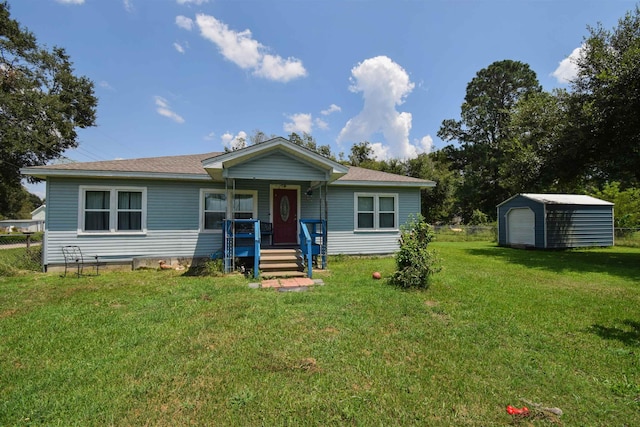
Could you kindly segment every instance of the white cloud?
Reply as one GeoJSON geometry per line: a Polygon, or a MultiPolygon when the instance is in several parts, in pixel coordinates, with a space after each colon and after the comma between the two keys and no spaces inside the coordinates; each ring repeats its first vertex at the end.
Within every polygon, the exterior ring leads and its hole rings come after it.
{"type": "Polygon", "coordinates": [[[576,63],[576,61],[582,57],[585,46],[583,45],[573,50],[571,54],[566,58],[562,60],[557,68],[551,75],[556,78],[559,83],[565,84],[570,82],[577,77],[578,69],[576,63]]]}
{"type": "Polygon", "coordinates": [[[176,18],[175,22],[178,27],[191,31],[193,27],[194,23],[192,19],[181,15],[177,15],[176,18]]]}
{"type": "Polygon", "coordinates": [[[328,109],[324,110],[321,111],[321,114],[325,116],[335,112],[341,112],[341,107],[340,107],[335,104],[331,104],[328,109]]]}
{"type": "Polygon", "coordinates": [[[99,86],[101,87],[112,91],[115,90],[108,82],[103,80],[99,82],[99,86]]]}
{"type": "Polygon", "coordinates": [[[311,114],[300,113],[287,116],[292,122],[284,123],[283,128],[285,132],[290,133],[294,132],[297,133],[311,133],[313,125],[312,117],[311,114]]]}
{"type": "Polygon", "coordinates": [[[224,23],[209,15],[198,14],[195,21],[199,28],[202,37],[214,43],[225,58],[243,69],[253,70],[253,75],[276,81],[286,82],[296,78],[306,76],[307,72],[300,60],[292,57],[285,59],[279,56],[267,53],[268,48],[252,38],[252,33],[249,29],[239,32],[232,30],[224,23]]]}
{"type": "Polygon", "coordinates": [[[59,3],[64,4],[73,4],[77,5],[84,4],[85,0],[55,0],[59,3]]]}
{"type": "Polygon", "coordinates": [[[219,21],[212,16],[200,14],[196,16],[196,23],[200,29],[202,36],[217,45],[222,55],[227,59],[244,69],[251,68],[258,68],[260,60],[259,43],[251,38],[251,33],[248,29],[242,32],[236,32],[229,29],[227,25],[219,21]]]}
{"type": "Polygon", "coordinates": [[[364,61],[352,69],[352,73],[350,91],[356,93],[361,92],[364,100],[364,105],[362,110],[359,114],[348,121],[338,136],[338,143],[346,142],[355,143],[370,139],[373,134],[381,132],[387,144],[377,143],[371,143],[377,159],[382,159],[397,157],[404,159],[414,157],[424,150],[422,143],[416,145],[409,142],[409,135],[412,125],[412,114],[407,112],[398,112],[396,109],[413,90],[415,86],[410,80],[409,76],[403,68],[386,56],[378,56],[364,61]]]}
{"type": "Polygon", "coordinates": [[[420,148],[422,152],[429,153],[432,151],[433,147],[433,138],[429,135],[427,135],[420,139],[421,140],[416,140],[414,141],[414,145],[420,148]]]}
{"type": "Polygon", "coordinates": [[[224,146],[232,150],[236,149],[243,148],[247,145],[247,133],[243,131],[239,131],[237,135],[234,135],[228,132],[222,135],[221,139],[224,146]]]}
{"type": "Polygon", "coordinates": [[[382,160],[387,159],[391,157],[389,154],[390,147],[386,146],[379,142],[375,142],[377,143],[370,143],[370,147],[372,148],[373,156],[375,159],[382,160]]]}
{"type": "Polygon", "coordinates": [[[174,41],[173,46],[179,53],[184,54],[185,52],[185,50],[183,46],[176,42],[175,43],[174,41]]]}
{"type": "Polygon", "coordinates": [[[301,61],[295,58],[289,58],[285,59],[277,55],[263,54],[261,65],[254,71],[255,75],[271,80],[285,82],[300,77],[308,75],[301,61]]]}
{"type": "Polygon", "coordinates": [[[318,129],[325,130],[329,129],[329,127],[328,123],[323,120],[319,118],[316,118],[314,121],[315,125],[318,129]]]}
{"type": "Polygon", "coordinates": [[[215,137],[215,132],[210,132],[206,136],[205,135],[203,139],[209,141],[213,140],[215,137]]]}
{"type": "Polygon", "coordinates": [[[177,4],[182,5],[188,4],[201,5],[205,3],[208,3],[209,0],[177,0],[177,4]]]}
{"type": "Polygon", "coordinates": [[[155,96],[156,111],[161,115],[169,118],[175,122],[181,124],[185,122],[184,118],[179,115],[172,110],[168,102],[165,98],[159,96],[155,96]]]}
{"type": "Polygon", "coordinates": [[[126,11],[130,13],[134,11],[132,0],[123,0],[123,4],[126,11]]]}

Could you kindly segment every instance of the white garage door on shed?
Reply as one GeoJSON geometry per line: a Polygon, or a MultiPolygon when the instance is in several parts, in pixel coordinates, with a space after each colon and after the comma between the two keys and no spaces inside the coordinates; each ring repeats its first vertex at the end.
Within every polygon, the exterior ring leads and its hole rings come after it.
{"type": "Polygon", "coordinates": [[[528,208],[513,208],[507,214],[507,243],[510,245],[520,245],[535,246],[535,216],[533,211],[528,208]]]}

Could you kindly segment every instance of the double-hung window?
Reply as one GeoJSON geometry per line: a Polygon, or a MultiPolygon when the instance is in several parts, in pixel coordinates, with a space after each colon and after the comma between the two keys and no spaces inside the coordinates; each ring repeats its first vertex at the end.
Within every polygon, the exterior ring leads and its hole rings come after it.
{"type": "Polygon", "coordinates": [[[84,221],[83,231],[110,231],[110,206],[111,204],[110,191],[96,190],[88,190],[83,193],[84,199],[84,214],[82,218],[84,221]]]}
{"type": "Polygon", "coordinates": [[[398,194],[359,193],[355,193],[354,207],[355,215],[354,221],[356,230],[370,231],[381,230],[394,230],[398,228],[398,194]]]}
{"type": "Polygon", "coordinates": [[[117,231],[142,231],[142,191],[116,191],[117,197],[117,231]]]}
{"type": "Polygon", "coordinates": [[[227,202],[226,194],[224,192],[214,191],[205,191],[203,194],[203,219],[203,229],[208,230],[222,230],[222,221],[226,218],[227,202]]]}
{"type": "Polygon", "coordinates": [[[79,205],[79,231],[90,233],[121,233],[142,232],[146,231],[146,188],[119,187],[111,188],[83,186],[80,190],[79,205]]]}
{"type": "Polygon", "coordinates": [[[233,214],[233,218],[238,219],[246,219],[257,218],[257,192],[252,190],[236,190],[235,193],[229,192],[228,194],[223,190],[201,190],[201,229],[206,231],[221,230],[222,226],[223,220],[227,218],[227,214],[233,214]],[[228,200],[234,200],[230,206],[228,200]]]}

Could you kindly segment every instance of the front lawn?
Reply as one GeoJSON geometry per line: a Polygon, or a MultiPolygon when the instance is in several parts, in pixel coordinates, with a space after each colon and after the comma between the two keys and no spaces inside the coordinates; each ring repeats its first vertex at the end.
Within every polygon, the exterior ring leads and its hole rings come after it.
{"type": "Polygon", "coordinates": [[[209,278],[184,276],[174,271],[144,271],[102,274],[98,277],[64,278],[51,274],[34,274],[0,279],[0,425],[387,425],[470,426],[509,425],[513,420],[505,411],[505,405],[523,406],[523,399],[564,410],[558,421],[550,417],[521,421],[521,425],[611,426],[640,425],[640,248],[615,248],[554,252],[505,249],[486,242],[434,243],[444,266],[428,291],[402,291],[370,278],[374,270],[388,278],[394,269],[393,259],[357,259],[343,256],[330,259],[330,273],[321,276],[326,284],[298,294],[248,288],[244,277],[209,278]]]}

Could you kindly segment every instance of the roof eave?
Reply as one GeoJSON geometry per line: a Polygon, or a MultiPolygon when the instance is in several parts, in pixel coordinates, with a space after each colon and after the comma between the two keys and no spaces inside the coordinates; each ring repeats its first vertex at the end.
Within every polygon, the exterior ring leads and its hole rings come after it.
{"type": "Polygon", "coordinates": [[[47,169],[36,168],[22,168],[20,173],[38,178],[45,179],[49,177],[92,178],[117,178],[122,179],[126,178],[151,179],[164,179],[187,180],[199,180],[210,181],[211,179],[208,175],[202,174],[194,174],[154,172],[108,171],[74,170],[47,169]]]}
{"type": "Polygon", "coordinates": [[[331,183],[331,185],[346,186],[355,186],[378,187],[396,187],[421,188],[429,188],[437,186],[435,182],[405,182],[383,181],[372,181],[350,180],[338,180],[331,183]]]}

